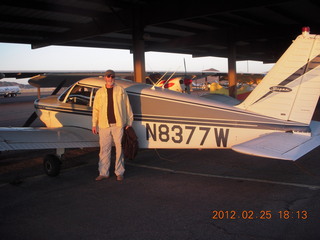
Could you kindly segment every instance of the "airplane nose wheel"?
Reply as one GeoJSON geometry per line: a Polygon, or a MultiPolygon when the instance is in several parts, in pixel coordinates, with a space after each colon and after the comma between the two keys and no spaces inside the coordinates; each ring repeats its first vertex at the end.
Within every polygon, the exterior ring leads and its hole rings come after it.
{"type": "Polygon", "coordinates": [[[44,170],[47,175],[52,177],[56,176],[60,173],[61,163],[60,159],[57,155],[51,154],[47,154],[49,155],[46,155],[43,162],[44,170]]]}

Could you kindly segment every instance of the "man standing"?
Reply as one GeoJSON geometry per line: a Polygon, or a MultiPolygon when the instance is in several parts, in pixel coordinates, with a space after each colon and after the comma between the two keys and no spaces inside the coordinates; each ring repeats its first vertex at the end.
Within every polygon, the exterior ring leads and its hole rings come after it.
{"type": "Polygon", "coordinates": [[[99,134],[100,149],[99,160],[99,176],[94,180],[100,181],[109,177],[109,171],[111,159],[111,154],[112,142],[114,142],[116,150],[115,172],[118,181],[124,180],[124,158],[121,144],[123,133],[123,127],[127,128],[131,126],[133,121],[133,114],[127,93],[123,88],[115,84],[115,72],[112,70],[107,70],[104,77],[106,82],[104,86],[97,91],[93,105],[92,124],[92,130],[93,134],[99,134]]]}

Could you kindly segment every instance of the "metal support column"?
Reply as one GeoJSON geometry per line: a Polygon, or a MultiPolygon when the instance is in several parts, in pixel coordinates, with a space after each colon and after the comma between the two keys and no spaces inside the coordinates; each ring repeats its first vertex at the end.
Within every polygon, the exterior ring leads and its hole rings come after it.
{"type": "MultiPolygon", "coordinates": [[[[237,79],[236,78],[236,47],[234,42],[231,36],[228,37],[230,37],[229,42],[228,67],[228,71],[229,89],[229,96],[236,98],[237,93],[236,92],[237,79]]],[[[231,33],[230,35],[232,35],[231,33]]]]}
{"type": "Polygon", "coordinates": [[[133,15],[134,16],[133,33],[133,50],[134,72],[134,81],[137,82],[144,83],[145,81],[145,51],[143,35],[144,35],[144,24],[141,17],[142,13],[141,9],[135,7],[133,15]]]}

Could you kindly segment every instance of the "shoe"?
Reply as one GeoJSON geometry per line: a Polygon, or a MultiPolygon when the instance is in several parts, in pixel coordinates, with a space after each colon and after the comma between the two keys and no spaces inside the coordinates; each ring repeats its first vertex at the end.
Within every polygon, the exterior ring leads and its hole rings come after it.
{"type": "Polygon", "coordinates": [[[95,180],[96,181],[100,181],[106,179],[107,179],[110,177],[108,176],[99,175],[95,180]]]}
{"type": "Polygon", "coordinates": [[[120,175],[118,176],[117,177],[117,181],[123,181],[124,179],[125,178],[121,175],[120,175]]]}

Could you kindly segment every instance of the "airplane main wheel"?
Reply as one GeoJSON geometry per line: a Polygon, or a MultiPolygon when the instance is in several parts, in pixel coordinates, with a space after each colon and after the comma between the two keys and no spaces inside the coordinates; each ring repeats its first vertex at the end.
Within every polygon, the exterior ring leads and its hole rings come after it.
{"type": "Polygon", "coordinates": [[[49,154],[47,155],[46,155],[43,162],[44,170],[47,175],[52,177],[57,176],[60,172],[61,165],[61,161],[60,161],[59,157],[53,154],[49,154]]]}

